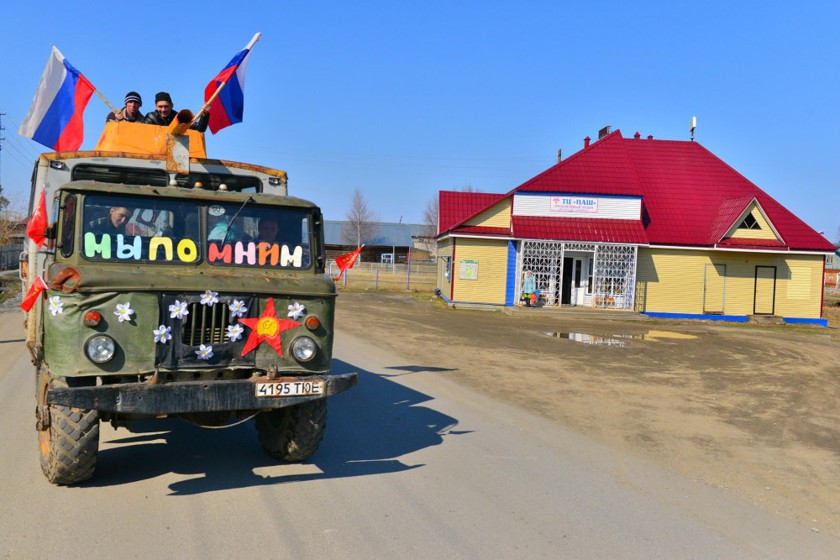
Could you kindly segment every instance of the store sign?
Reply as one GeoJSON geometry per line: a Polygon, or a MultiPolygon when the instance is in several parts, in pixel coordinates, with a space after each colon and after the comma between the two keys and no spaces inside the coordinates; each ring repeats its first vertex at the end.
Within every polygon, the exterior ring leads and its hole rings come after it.
{"type": "Polygon", "coordinates": [[[479,262],[476,260],[460,260],[460,273],[459,278],[466,280],[478,280],[478,266],[479,262]]]}
{"type": "Polygon", "coordinates": [[[552,212],[565,213],[598,213],[598,198],[589,197],[554,196],[550,198],[550,209],[552,212]]]}

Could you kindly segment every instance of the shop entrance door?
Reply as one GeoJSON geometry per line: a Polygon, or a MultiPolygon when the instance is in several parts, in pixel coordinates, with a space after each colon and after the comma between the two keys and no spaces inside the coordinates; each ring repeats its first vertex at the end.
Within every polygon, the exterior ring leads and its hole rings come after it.
{"type": "Polygon", "coordinates": [[[565,257],[563,261],[563,272],[561,296],[561,305],[583,305],[583,289],[581,285],[581,281],[583,264],[582,259],[579,258],[565,257]]]}

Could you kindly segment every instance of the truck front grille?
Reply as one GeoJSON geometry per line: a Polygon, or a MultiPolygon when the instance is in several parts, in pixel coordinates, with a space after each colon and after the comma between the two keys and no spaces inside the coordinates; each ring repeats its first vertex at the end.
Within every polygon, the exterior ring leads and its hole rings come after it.
{"type": "Polygon", "coordinates": [[[230,316],[227,304],[222,302],[217,303],[212,306],[204,305],[197,302],[189,303],[189,313],[185,319],[182,326],[181,339],[183,343],[191,346],[226,343],[225,337],[226,328],[230,323],[230,316]]]}

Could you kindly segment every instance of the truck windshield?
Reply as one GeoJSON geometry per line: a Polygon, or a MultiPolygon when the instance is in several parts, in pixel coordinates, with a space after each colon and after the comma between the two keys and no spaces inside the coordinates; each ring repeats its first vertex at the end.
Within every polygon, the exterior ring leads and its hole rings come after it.
{"type": "Polygon", "coordinates": [[[211,205],[206,208],[207,240],[207,261],[213,265],[226,265],[295,268],[308,268],[311,264],[311,214],[307,209],[299,208],[246,205],[231,205],[227,204],[211,205]]]}
{"type": "Polygon", "coordinates": [[[204,260],[215,266],[239,266],[263,268],[304,269],[311,266],[311,214],[308,209],[257,205],[253,203],[237,204],[214,204],[202,201],[187,201],[159,198],[152,199],[113,195],[87,195],[84,203],[81,254],[86,260],[129,263],[136,262],[159,264],[194,264],[204,260]]]}

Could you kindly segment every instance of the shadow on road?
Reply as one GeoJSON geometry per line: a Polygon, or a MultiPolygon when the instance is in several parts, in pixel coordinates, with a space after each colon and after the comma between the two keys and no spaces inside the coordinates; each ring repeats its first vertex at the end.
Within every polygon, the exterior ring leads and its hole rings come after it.
{"type": "Polygon", "coordinates": [[[83,486],[94,487],[127,484],[171,473],[198,476],[169,485],[173,495],[188,495],[221,490],[324,479],[364,476],[399,472],[422,467],[424,464],[407,464],[399,459],[404,455],[441,444],[458,420],[421,405],[434,397],[403,386],[381,375],[362,370],[339,360],[333,360],[333,373],[359,372],[359,383],[356,388],[330,399],[326,433],[318,452],[303,464],[315,466],[321,472],[282,475],[284,468],[300,471],[301,467],[285,465],[269,458],[261,448],[252,422],[224,430],[205,430],[176,419],[138,422],[132,425],[132,433],[121,429],[116,435],[125,435],[108,443],[119,446],[100,450],[96,476],[83,486]],[[256,474],[254,469],[274,467],[271,475],[256,474]]]}
{"type": "Polygon", "coordinates": [[[400,371],[405,373],[391,374],[381,374],[386,377],[395,377],[409,374],[429,372],[440,372],[455,371],[455,368],[447,368],[432,366],[408,365],[401,366],[389,366],[384,369],[400,371]]]}

